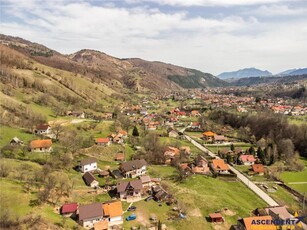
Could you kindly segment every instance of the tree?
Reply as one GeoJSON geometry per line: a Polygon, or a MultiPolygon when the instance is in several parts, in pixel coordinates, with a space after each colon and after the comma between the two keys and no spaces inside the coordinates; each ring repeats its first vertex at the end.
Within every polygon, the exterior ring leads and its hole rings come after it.
{"type": "Polygon", "coordinates": [[[232,143],[230,147],[231,151],[235,151],[234,143],[233,145],[232,143]]]}
{"type": "Polygon", "coordinates": [[[262,163],[264,164],[265,162],[265,156],[263,151],[261,147],[259,146],[257,151],[257,155],[262,163]]]}
{"type": "Polygon", "coordinates": [[[61,124],[57,123],[52,127],[52,130],[55,136],[55,140],[58,141],[61,134],[62,135],[64,131],[64,130],[63,126],[61,124]]]}
{"type": "Polygon", "coordinates": [[[248,154],[255,155],[255,150],[253,146],[251,146],[248,151],[250,153],[248,154]]]}
{"type": "Polygon", "coordinates": [[[134,126],[132,135],[136,137],[137,136],[139,136],[139,134],[138,130],[136,126],[134,126]]]}

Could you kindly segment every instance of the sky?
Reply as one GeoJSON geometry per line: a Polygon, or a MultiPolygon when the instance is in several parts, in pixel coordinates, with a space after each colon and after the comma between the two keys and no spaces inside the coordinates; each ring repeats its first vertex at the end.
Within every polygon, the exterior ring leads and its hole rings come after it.
{"type": "Polygon", "coordinates": [[[277,73],[287,69],[307,67],[307,0],[111,0],[0,0],[1,18],[0,33],[20,37],[41,44],[65,54],[70,54],[82,49],[95,49],[116,57],[123,58],[136,57],[151,61],[159,61],[196,69],[216,75],[222,72],[236,70],[249,67],[253,67],[277,73]]]}

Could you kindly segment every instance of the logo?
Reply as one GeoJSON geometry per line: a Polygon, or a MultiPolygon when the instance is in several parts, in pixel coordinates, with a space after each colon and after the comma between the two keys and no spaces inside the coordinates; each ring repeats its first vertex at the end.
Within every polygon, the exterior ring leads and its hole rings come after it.
{"type": "Polygon", "coordinates": [[[275,229],[284,229],[283,226],[296,226],[301,225],[300,222],[302,222],[303,219],[307,217],[307,215],[303,216],[301,216],[285,219],[277,219],[271,220],[273,219],[252,220],[251,224],[253,229],[255,230],[262,229],[261,227],[268,226],[266,227],[273,226],[271,227],[275,226],[275,229]]]}

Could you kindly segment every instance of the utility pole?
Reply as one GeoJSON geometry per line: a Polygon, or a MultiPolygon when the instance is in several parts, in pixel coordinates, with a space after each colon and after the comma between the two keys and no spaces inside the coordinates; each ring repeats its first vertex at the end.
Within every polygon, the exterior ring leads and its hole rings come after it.
{"type": "Polygon", "coordinates": [[[305,210],[305,194],[304,192],[303,199],[303,214],[305,210]]]}

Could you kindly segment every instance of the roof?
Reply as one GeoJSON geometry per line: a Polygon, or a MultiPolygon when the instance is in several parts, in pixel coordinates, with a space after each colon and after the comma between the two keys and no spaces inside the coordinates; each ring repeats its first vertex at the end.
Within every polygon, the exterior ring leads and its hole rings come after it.
{"type": "Polygon", "coordinates": [[[95,176],[91,173],[90,172],[86,172],[83,176],[83,178],[86,184],[89,185],[94,181],[96,180],[95,176]]]}
{"type": "Polygon", "coordinates": [[[288,211],[284,206],[279,206],[281,207],[272,207],[266,208],[266,212],[270,215],[272,215],[272,213],[277,214],[275,215],[279,215],[279,218],[284,220],[286,219],[290,219],[291,217],[290,213],[288,211]]]}
{"type": "Polygon", "coordinates": [[[30,146],[31,149],[38,148],[47,148],[51,147],[52,143],[52,140],[50,139],[46,139],[44,140],[35,140],[31,141],[30,146]]]}
{"type": "Polygon", "coordinates": [[[122,171],[126,172],[131,171],[133,170],[142,168],[143,166],[147,166],[147,162],[143,159],[139,160],[137,160],[129,161],[121,163],[120,168],[122,171]]]}
{"type": "Polygon", "coordinates": [[[23,141],[21,141],[18,137],[14,136],[16,137],[12,138],[11,143],[13,142],[18,143],[23,143],[23,141]]]}
{"type": "Polygon", "coordinates": [[[142,181],[139,179],[135,180],[129,181],[122,181],[117,184],[117,192],[121,193],[122,192],[126,191],[129,187],[131,187],[135,190],[141,190],[143,188],[142,181]]]}
{"type": "Polygon", "coordinates": [[[105,203],[101,206],[103,207],[104,215],[105,216],[109,216],[111,218],[115,217],[120,216],[123,214],[122,205],[121,201],[116,201],[114,202],[105,203]]]}
{"type": "Polygon", "coordinates": [[[209,216],[211,219],[219,218],[223,218],[224,217],[220,214],[222,213],[210,213],[209,216]]]}
{"type": "Polygon", "coordinates": [[[255,162],[256,160],[253,155],[241,155],[240,158],[241,161],[244,162],[255,162]]]}
{"type": "Polygon", "coordinates": [[[243,218],[243,222],[245,226],[246,230],[252,230],[256,229],[256,227],[259,229],[274,230],[278,229],[277,228],[277,226],[269,224],[262,224],[258,225],[255,227],[255,225],[252,225],[252,221],[256,221],[257,223],[258,219],[260,221],[271,221],[272,219],[272,217],[270,216],[255,216],[251,217],[243,218]]]}
{"type": "Polygon", "coordinates": [[[106,143],[110,142],[110,139],[108,138],[96,138],[95,143],[106,143]]]}
{"type": "Polygon", "coordinates": [[[107,220],[103,220],[103,221],[96,222],[94,225],[94,230],[107,230],[108,228],[108,222],[107,220]]]}
{"type": "Polygon", "coordinates": [[[84,166],[90,164],[98,162],[97,161],[97,159],[93,157],[89,157],[91,158],[82,159],[80,163],[81,166],[84,166]]]}
{"type": "Polygon", "coordinates": [[[253,165],[252,166],[252,170],[257,173],[263,173],[265,170],[263,164],[255,164],[253,165]]]}
{"type": "Polygon", "coordinates": [[[204,132],[203,135],[209,137],[214,137],[216,134],[214,132],[208,131],[206,132],[204,132]]]}
{"type": "Polygon", "coordinates": [[[229,170],[229,166],[225,163],[223,159],[214,159],[213,161],[212,159],[213,168],[216,170],[229,170]]]}
{"type": "Polygon", "coordinates": [[[140,176],[140,181],[141,179],[142,183],[146,183],[151,182],[151,180],[150,176],[146,175],[142,176],[140,176]]]}
{"type": "Polygon", "coordinates": [[[40,130],[47,130],[50,126],[47,124],[41,124],[35,127],[37,128],[35,129],[40,130]]]}
{"type": "Polygon", "coordinates": [[[223,135],[214,135],[214,139],[217,141],[222,141],[228,139],[223,135]]]}
{"type": "Polygon", "coordinates": [[[123,130],[119,130],[121,131],[117,132],[125,136],[127,135],[127,132],[123,130]]]}
{"type": "Polygon", "coordinates": [[[94,204],[83,205],[79,207],[79,220],[84,220],[93,218],[98,217],[102,217],[103,215],[103,208],[101,203],[92,203],[94,204]]]}
{"type": "Polygon", "coordinates": [[[78,203],[66,203],[68,204],[64,204],[61,209],[61,213],[63,214],[68,213],[72,213],[76,211],[77,211],[78,207],[78,203]]]}

